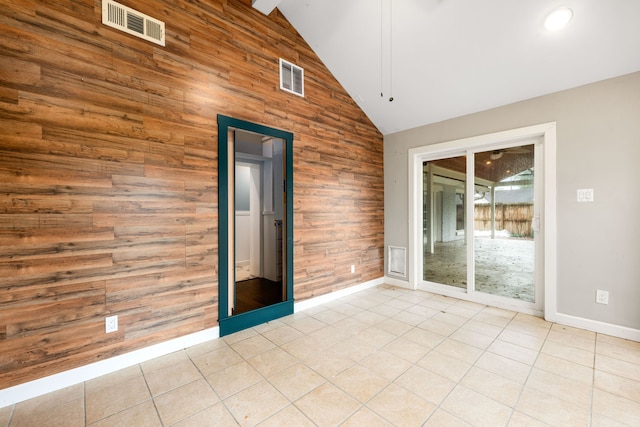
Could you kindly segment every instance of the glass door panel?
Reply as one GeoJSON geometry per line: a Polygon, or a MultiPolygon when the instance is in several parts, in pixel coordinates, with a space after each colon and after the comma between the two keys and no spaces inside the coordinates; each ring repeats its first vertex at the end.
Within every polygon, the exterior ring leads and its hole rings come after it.
{"type": "Polygon", "coordinates": [[[475,153],[474,162],[475,175],[474,214],[474,260],[475,266],[474,289],[477,291],[533,303],[536,301],[535,288],[535,229],[534,170],[534,144],[475,153]]]}
{"type": "Polygon", "coordinates": [[[465,225],[466,211],[465,195],[466,171],[466,156],[458,156],[449,158],[423,162],[423,257],[423,280],[436,283],[463,288],[467,288],[467,258],[465,225]]]}

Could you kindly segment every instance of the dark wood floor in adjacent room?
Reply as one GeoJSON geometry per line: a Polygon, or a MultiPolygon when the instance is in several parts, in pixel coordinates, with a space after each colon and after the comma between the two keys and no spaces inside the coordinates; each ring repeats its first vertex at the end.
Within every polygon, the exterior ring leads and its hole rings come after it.
{"type": "Polygon", "coordinates": [[[239,314],[259,308],[264,307],[283,301],[282,282],[274,282],[264,278],[253,278],[251,279],[236,282],[236,301],[234,314],[239,314]]]}

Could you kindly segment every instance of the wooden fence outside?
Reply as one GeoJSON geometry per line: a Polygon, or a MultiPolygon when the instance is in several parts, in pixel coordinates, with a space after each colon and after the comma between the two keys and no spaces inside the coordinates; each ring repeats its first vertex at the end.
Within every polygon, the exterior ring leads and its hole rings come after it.
{"type": "MultiPolygon", "coordinates": [[[[534,214],[534,207],[532,203],[514,203],[512,204],[496,204],[495,209],[495,231],[506,230],[514,237],[533,238],[532,222],[534,214]]],[[[491,231],[491,206],[487,204],[485,205],[476,205],[474,215],[474,226],[476,231],[491,231]]]]}

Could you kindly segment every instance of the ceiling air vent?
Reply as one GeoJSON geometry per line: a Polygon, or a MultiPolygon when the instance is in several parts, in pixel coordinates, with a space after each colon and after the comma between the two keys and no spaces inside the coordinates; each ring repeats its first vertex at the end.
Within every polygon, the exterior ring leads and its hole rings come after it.
{"type": "Polygon", "coordinates": [[[292,64],[280,58],[280,87],[281,89],[304,97],[304,71],[302,68],[292,64]]]}
{"type": "Polygon", "coordinates": [[[141,13],[111,0],[103,0],[102,7],[102,23],[106,25],[120,30],[127,33],[155,43],[160,45],[165,46],[165,23],[141,13]]]}

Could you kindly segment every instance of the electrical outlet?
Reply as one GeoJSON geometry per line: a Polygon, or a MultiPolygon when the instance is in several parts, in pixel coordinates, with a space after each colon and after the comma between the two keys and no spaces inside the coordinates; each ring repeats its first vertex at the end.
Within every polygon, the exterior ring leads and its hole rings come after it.
{"type": "Polygon", "coordinates": [[[608,304],[609,302],[609,295],[608,291],[601,290],[597,290],[596,293],[596,303],[603,304],[608,304]]]}
{"type": "Polygon", "coordinates": [[[105,318],[105,327],[106,333],[109,333],[114,332],[118,330],[118,316],[116,315],[112,315],[114,316],[109,316],[105,318]]]}
{"type": "Polygon", "coordinates": [[[351,265],[351,273],[355,273],[355,265],[351,265]]]}
{"type": "Polygon", "coordinates": [[[578,189],[577,192],[577,201],[580,202],[593,202],[594,200],[594,190],[592,189],[578,189]]]}

